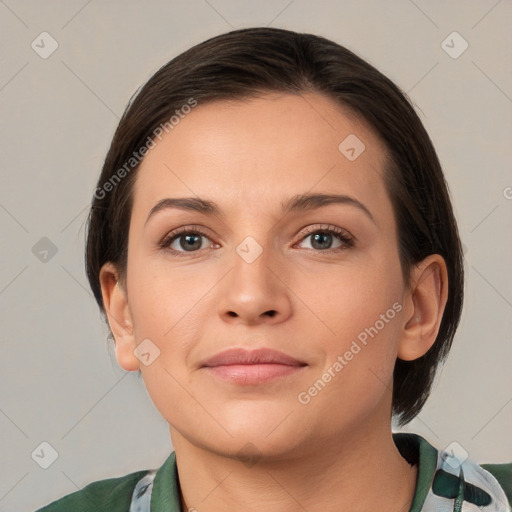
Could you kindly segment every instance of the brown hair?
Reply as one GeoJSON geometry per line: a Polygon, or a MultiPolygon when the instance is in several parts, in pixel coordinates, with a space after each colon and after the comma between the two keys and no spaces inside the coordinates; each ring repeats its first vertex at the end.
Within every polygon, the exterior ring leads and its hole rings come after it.
{"type": "Polygon", "coordinates": [[[105,314],[99,279],[100,268],[108,261],[116,264],[122,283],[126,274],[128,234],[132,205],[133,184],[143,148],[153,142],[157,128],[168,123],[172,116],[193,101],[200,105],[212,101],[249,98],[270,92],[296,93],[315,92],[328,96],[365,121],[384,142],[389,152],[385,180],[393,206],[398,229],[400,260],[405,283],[409,284],[410,268],[431,254],[439,254],[445,259],[448,273],[448,299],[435,343],[425,355],[413,361],[397,360],[394,369],[392,412],[399,425],[405,425],[418,414],[429,396],[437,367],[448,355],[461,315],[464,283],[462,249],[446,182],[432,142],[406,95],[382,73],[343,46],[322,37],[274,28],[251,28],[237,30],[208,39],[179,55],[157,71],[130,101],[117,127],[95,191],[88,220],[86,247],[86,269],[89,282],[101,311],[105,314]]]}

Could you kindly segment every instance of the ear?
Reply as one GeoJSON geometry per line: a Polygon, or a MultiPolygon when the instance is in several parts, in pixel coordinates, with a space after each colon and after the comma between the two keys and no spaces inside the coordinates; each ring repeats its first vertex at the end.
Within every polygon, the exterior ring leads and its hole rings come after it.
{"type": "Polygon", "coordinates": [[[446,264],[443,258],[436,253],[427,257],[413,268],[411,278],[411,286],[404,303],[405,319],[406,321],[398,347],[398,358],[404,360],[414,360],[424,355],[435,342],[439,329],[448,297],[448,280],[446,264]]]}
{"type": "Polygon", "coordinates": [[[122,368],[128,371],[135,371],[140,369],[140,363],[134,354],[136,346],[131,314],[128,302],[125,288],[120,281],[117,269],[111,262],[107,262],[102,266],[99,277],[104,305],[111,331],[114,336],[115,344],[116,357],[119,364],[122,368]]]}

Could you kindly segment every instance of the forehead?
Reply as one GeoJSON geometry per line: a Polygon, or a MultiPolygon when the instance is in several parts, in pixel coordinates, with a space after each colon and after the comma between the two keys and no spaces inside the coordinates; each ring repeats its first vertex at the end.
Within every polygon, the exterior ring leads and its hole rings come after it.
{"type": "Polygon", "coordinates": [[[340,193],[353,195],[360,201],[373,204],[389,202],[384,186],[385,146],[365,123],[330,99],[317,94],[290,95],[269,94],[259,98],[242,101],[218,101],[196,106],[166,133],[146,155],[138,171],[134,191],[134,214],[146,212],[160,199],[171,196],[195,196],[212,198],[226,211],[242,205],[256,213],[280,206],[283,197],[308,192],[340,193]]]}

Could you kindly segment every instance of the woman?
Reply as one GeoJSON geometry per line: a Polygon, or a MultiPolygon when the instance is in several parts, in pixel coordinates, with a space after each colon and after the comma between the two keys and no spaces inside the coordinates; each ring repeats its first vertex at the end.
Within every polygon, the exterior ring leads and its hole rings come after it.
{"type": "Polygon", "coordinates": [[[117,361],[126,371],[140,371],[153,402],[168,423],[174,450],[160,469],[97,482],[40,510],[47,512],[64,510],[153,511],[319,511],[340,510],[363,511],[509,511],[512,498],[512,464],[477,465],[459,444],[436,448],[419,435],[391,432],[391,420],[403,426],[418,414],[428,398],[437,367],[448,355],[462,310],[464,278],[461,245],[446,183],[430,139],[406,97],[388,78],[346,49],[325,38],[278,29],[254,28],[225,33],[191,48],[164,66],[145,84],[125,112],[115,134],[94,194],[89,218],[86,260],[89,282],[114,338],[117,361]]]}

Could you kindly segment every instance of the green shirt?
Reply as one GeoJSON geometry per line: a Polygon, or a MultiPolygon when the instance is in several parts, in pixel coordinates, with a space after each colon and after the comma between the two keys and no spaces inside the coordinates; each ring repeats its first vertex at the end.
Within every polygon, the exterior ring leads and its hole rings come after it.
{"type": "MultiPolygon", "coordinates": [[[[393,433],[393,439],[402,456],[411,464],[418,464],[418,477],[414,498],[409,512],[473,512],[479,510],[483,512],[511,512],[512,498],[512,463],[502,464],[485,464],[479,465],[465,457],[462,447],[453,442],[448,451],[439,451],[422,437],[416,434],[406,433],[393,433]]],[[[178,474],[174,450],[158,470],[139,471],[122,477],[103,480],[91,483],[81,490],[64,497],[40,509],[36,512],[182,512],[181,507],[178,474]]]]}

